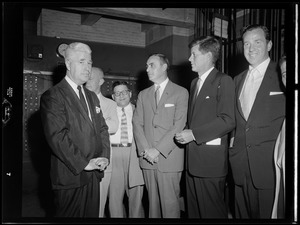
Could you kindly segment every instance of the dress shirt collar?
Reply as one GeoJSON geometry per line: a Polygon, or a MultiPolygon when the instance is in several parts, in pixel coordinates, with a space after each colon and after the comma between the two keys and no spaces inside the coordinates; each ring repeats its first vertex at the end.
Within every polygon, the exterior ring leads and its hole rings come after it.
{"type": "MultiPolygon", "coordinates": [[[[270,60],[269,56],[268,58],[256,67],[251,67],[253,66],[249,65],[249,71],[250,71],[255,68],[259,73],[259,77],[263,76],[264,76],[265,73],[269,64],[270,60]]],[[[257,78],[258,78],[258,77],[254,77],[257,78]]]]}
{"type": "MultiPolygon", "coordinates": [[[[79,90],[76,88],[79,86],[66,75],[65,78],[66,80],[70,85],[73,89],[79,98],[79,90]]],[[[85,97],[85,93],[83,87],[82,86],[84,85],[80,85],[81,87],[81,89],[85,97]]]]}
{"type": "Polygon", "coordinates": [[[159,84],[160,88],[160,96],[161,96],[169,80],[168,76],[162,83],[158,84],[154,84],[155,86],[155,91],[156,89],[156,88],[159,84]]]}
{"type": "Polygon", "coordinates": [[[199,74],[199,80],[200,78],[203,84],[204,82],[210,73],[214,68],[215,67],[212,67],[203,74],[200,76],[199,74]]]}
{"type": "MultiPolygon", "coordinates": [[[[127,112],[131,110],[131,103],[128,104],[128,105],[124,107],[124,111],[127,112]]],[[[123,107],[117,106],[117,110],[120,112],[121,112],[123,107]]]]}

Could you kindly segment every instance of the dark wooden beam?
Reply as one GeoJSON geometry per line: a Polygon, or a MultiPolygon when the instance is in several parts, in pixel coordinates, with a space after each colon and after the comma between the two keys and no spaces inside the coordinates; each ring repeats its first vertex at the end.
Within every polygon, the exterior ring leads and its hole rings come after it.
{"type": "Polygon", "coordinates": [[[84,13],[86,14],[81,14],[81,25],[86,25],[91,26],[95,24],[101,17],[101,15],[95,14],[88,14],[84,13]]]}
{"type": "Polygon", "coordinates": [[[89,13],[101,15],[111,17],[116,17],[122,19],[127,19],[135,21],[142,22],[152,23],[186,28],[190,28],[194,26],[194,13],[193,9],[167,8],[163,10],[160,8],[109,8],[101,7],[103,8],[91,7],[64,7],[67,9],[80,13],[85,13],[83,14],[89,13]]]}

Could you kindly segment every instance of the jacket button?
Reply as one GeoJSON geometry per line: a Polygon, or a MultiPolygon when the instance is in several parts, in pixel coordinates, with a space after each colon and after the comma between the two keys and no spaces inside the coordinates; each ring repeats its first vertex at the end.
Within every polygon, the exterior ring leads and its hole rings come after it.
{"type": "Polygon", "coordinates": [[[251,147],[251,145],[247,145],[247,149],[250,149],[251,147]]]}

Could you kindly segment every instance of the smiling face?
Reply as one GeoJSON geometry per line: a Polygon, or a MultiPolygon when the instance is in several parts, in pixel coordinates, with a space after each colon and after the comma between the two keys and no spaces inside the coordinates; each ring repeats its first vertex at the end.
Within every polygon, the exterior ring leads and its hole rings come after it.
{"type": "Polygon", "coordinates": [[[257,66],[268,58],[269,56],[268,52],[270,51],[272,47],[272,43],[271,41],[267,41],[265,35],[264,31],[260,28],[256,29],[250,30],[246,32],[243,36],[243,38],[244,56],[251,66],[255,67],[257,66]]]}
{"type": "Polygon", "coordinates": [[[130,102],[131,96],[132,94],[126,85],[122,84],[114,87],[114,92],[112,96],[112,97],[115,101],[119,107],[126,107],[130,102]]]}

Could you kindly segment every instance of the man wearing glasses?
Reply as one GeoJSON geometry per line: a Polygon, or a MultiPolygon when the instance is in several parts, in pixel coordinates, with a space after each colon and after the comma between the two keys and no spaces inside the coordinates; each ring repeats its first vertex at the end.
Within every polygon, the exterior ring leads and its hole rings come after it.
{"type": "Polygon", "coordinates": [[[109,206],[110,216],[113,218],[119,217],[123,218],[127,217],[132,218],[144,218],[144,210],[142,204],[144,181],[141,169],[140,170],[132,129],[132,118],[134,109],[134,105],[130,101],[132,94],[128,87],[128,83],[123,81],[117,81],[112,84],[113,92],[112,97],[117,104],[117,112],[119,120],[119,127],[117,131],[114,135],[111,135],[112,157],[112,170],[111,181],[109,189],[109,206]],[[123,202],[125,191],[128,198],[128,215],[126,215],[126,211],[124,207],[123,202]]]}

